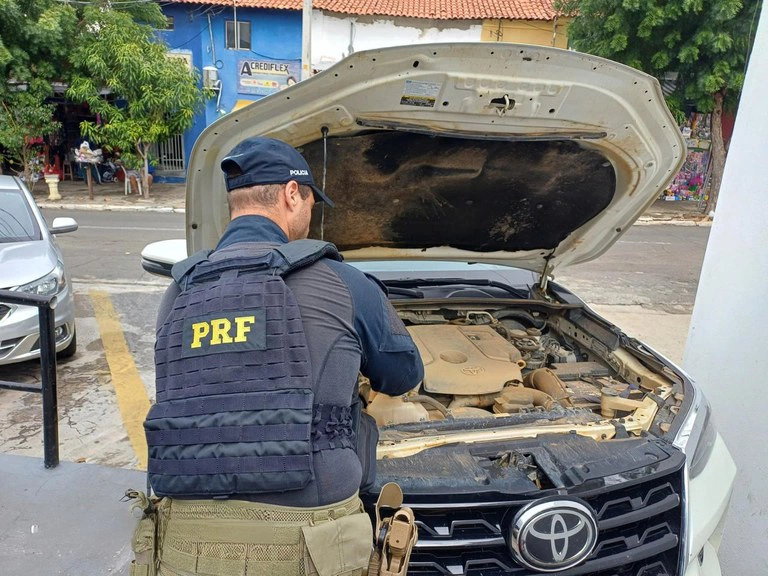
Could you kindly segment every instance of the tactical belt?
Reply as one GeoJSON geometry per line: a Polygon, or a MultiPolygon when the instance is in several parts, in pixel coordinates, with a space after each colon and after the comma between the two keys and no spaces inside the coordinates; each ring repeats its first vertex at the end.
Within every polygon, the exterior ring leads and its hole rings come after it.
{"type": "Polygon", "coordinates": [[[362,504],[356,494],[347,500],[325,507],[307,508],[287,507],[242,501],[192,500],[163,499],[158,506],[160,525],[159,559],[162,573],[248,574],[278,576],[295,574],[302,557],[302,527],[319,524],[363,512],[362,504]]]}
{"type": "Polygon", "coordinates": [[[167,499],[162,501],[168,518],[175,520],[245,520],[264,521],[280,523],[289,523],[310,524],[339,518],[362,510],[359,498],[356,494],[346,500],[337,503],[332,506],[310,507],[292,507],[273,505],[242,500],[186,499],[167,499]]]}

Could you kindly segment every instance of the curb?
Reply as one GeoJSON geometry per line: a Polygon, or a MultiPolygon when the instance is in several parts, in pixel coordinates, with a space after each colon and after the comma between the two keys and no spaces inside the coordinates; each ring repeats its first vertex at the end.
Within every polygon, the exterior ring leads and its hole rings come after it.
{"type": "Polygon", "coordinates": [[[185,208],[176,208],[168,206],[142,206],[120,205],[111,205],[107,204],[103,205],[93,204],[64,204],[49,202],[36,203],[40,209],[53,209],[72,210],[93,211],[138,212],[143,211],[147,212],[168,213],[178,213],[185,214],[185,208]]]}
{"type": "Polygon", "coordinates": [[[655,219],[644,217],[642,217],[634,222],[633,225],[642,226],[651,226],[666,225],[692,227],[711,227],[713,223],[712,220],[697,221],[695,220],[673,220],[655,219]]]}

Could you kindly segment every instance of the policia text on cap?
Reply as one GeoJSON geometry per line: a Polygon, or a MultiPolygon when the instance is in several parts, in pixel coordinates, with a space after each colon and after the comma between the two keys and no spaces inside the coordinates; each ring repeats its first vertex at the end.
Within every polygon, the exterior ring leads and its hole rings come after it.
{"type": "Polygon", "coordinates": [[[374,389],[394,396],[407,392],[423,378],[423,368],[416,347],[378,285],[356,269],[343,263],[333,245],[307,239],[313,203],[333,203],[316,185],[301,153],[281,141],[258,137],[240,142],[222,162],[232,219],[214,251],[195,255],[173,267],[174,280],[162,299],[157,322],[156,365],[156,401],[144,422],[149,450],[148,475],[157,499],[154,504],[141,495],[144,513],[133,542],[136,558],[131,574],[312,576],[362,575],[371,554],[372,528],[358,497],[359,486],[370,483],[375,464],[376,424],[358,409],[356,386],[359,371],[369,378],[374,389]]]}

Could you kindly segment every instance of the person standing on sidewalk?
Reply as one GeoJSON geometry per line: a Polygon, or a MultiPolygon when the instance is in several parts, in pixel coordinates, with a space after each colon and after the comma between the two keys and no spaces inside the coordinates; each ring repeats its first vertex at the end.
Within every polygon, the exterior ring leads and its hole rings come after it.
{"type": "Polygon", "coordinates": [[[165,576],[251,574],[291,576],[362,574],[371,553],[372,527],[357,495],[375,468],[376,425],[359,408],[357,385],[359,371],[369,378],[374,390],[397,396],[415,387],[423,377],[423,365],[414,343],[378,284],[341,260],[333,244],[307,240],[313,203],[331,201],[316,187],[306,161],[291,145],[260,136],[242,141],[223,161],[231,220],[214,252],[198,254],[174,266],[174,280],[161,302],[155,351],[157,396],[145,422],[149,454],[148,475],[158,500],[151,527],[136,531],[134,574],[152,574],[155,567],[165,576]]]}

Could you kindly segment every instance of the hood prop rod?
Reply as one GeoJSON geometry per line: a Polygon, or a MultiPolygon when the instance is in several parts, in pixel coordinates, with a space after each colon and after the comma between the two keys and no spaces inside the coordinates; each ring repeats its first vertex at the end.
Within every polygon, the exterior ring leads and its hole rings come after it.
{"type": "Polygon", "coordinates": [[[547,291],[549,279],[549,275],[551,270],[550,261],[554,255],[554,249],[545,257],[545,265],[540,277],[538,288],[538,292],[543,298],[548,299],[547,295],[547,291]]]}
{"type": "MultiPolygon", "coordinates": [[[[323,126],[321,129],[321,133],[323,138],[323,160],[322,183],[322,190],[325,194],[327,169],[327,138],[329,130],[327,126],[323,126]]],[[[325,202],[323,202],[321,206],[320,240],[324,240],[324,220],[325,202]]]]}

